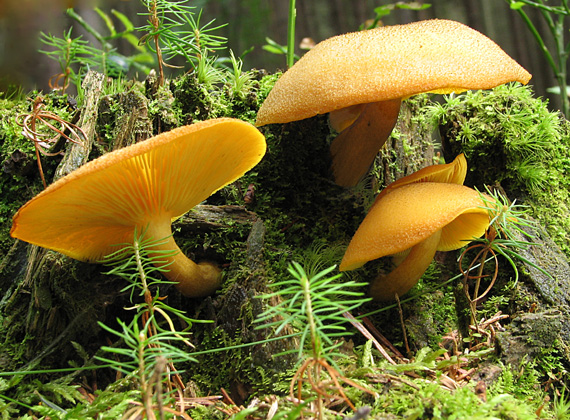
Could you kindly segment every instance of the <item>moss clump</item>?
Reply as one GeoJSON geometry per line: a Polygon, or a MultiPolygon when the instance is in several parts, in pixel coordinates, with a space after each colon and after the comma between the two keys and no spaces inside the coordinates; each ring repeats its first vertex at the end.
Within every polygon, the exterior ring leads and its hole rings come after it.
{"type": "MultiPolygon", "coordinates": [[[[32,91],[28,100],[22,100],[0,99],[0,173],[0,195],[2,199],[0,203],[0,274],[8,274],[9,268],[3,267],[2,262],[12,246],[13,242],[9,235],[12,217],[18,208],[42,189],[42,184],[36,159],[34,143],[22,135],[22,128],[16,122],[19,115],[31,114],[33,100],[41,94],[32,91]]],[[[67,97],[54,94],[43,95],[44,110],[52,112],[56,114],[66,121],[71,121],[75,112],[71,105],[67,101],[67,97]]],[[[61,155],[51,156],[41,156],[43,171],[47,180],[52,177],[56,167],[61,159],[61,155]]],[[[48,133],[47,127],[38,121],[36,129],[43,133],[48,133]]],[[[49,133],[50,136],[55,135],[54,131],[49,133]]]]}
{"type": "Polygon", "coordinates": [[[493,90],[468,92],[462,95],[445,97],[445,103],[433,105],[430,110],[435,123],[440,126],[444,154],[447,161],[463,151],[470,167],[465,184],[483,189],[483,185],[501,185],[510,197],[531,207],[533,217],[538,219],[565,254],[570,257],[570,248],[568,237],[570,230],[570,143],[570,124],[557,112],[550,112],[544,100],[534,97],[531,88],[517,84],[501,85],[493,90]]]}
{"type": "Polygon", "coordinates": [[[196,74],[191,73],[176,79],[170,83],[170,89],[175,100],[172,104],[175,111],[181,116],[180,121],[184,125],[195,121],[223,117],[233,117],[254,123],[259,106],[268,93],[276,76],[269,76],[261,72],[252,71],[241,75],[246,80],[238,86],[230,82],[236,76],[230,72],[227,73],[223,83],[213,84],[208,85],[200,82],[196,74]]]}
{"type": "Polygon", "coordinates": [[[446,389],[436,382],[415,382],[416,388],[414,392],[414,398],[410,398],[409,393],[401,389],[394,389],[377,402],[376,406],[383,404],[389,405],[386,411],[395,415],[399,418],[430,419],[488,419],[493,418],[515,420],[537,419],[532,405],[523,403],[511,395],[505,394],[499,394],[485,401],[479,398],[472,387],[468,386],[460,388],[452,392],[446,389]]]}
{"type": "Polygon", "coordinates": [[[152,127],[150,123],[151,119],[149,115],[149,105],[148,100],[140,88],[140,84],[136,84],[129,87],[125,86],[125,91],[110,95],[106,95],[102,97],[99,103],[98,116],[98,131],[99,141],[97,145],[105,152],[120,148],[148,138],[152,135],[152,127]]]}

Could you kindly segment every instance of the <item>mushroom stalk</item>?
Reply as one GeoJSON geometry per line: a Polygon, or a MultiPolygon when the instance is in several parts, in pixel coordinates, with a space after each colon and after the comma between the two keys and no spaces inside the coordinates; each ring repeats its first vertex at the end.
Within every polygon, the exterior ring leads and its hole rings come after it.
{"type": "Polygon", "coordinates": [[[390,300],[394,299],[395,295],[401,296],[406,293],[416,284],[430,264],[434,257],[442,232],[440,229],[423,241],[412,247],[409,253],[402,263],[396,267],[393,271],[386,275],[380,274],[372,281],[370,289],[370,295],[376,300],[390,300]]]}
{"type": "Polygon", "coordinates": [[[366,173],[372,164],[374,159],[394,128],[400,111],[401,99],[396,99],[366,104],[362,111],[356,120],[336,137],[331,144],[332,166],[335,181],[338,185],[348,187],[355,186],[366,173]]]}
{"type": "Polygon", "coordinates": [[[211,294],[221,286],[221,271],[215,264],[207,262],[196,263],[187,257],[180,249],[172,236],[170,218],[165,218],[165,222],[160,222],[149,225],[147,233],[153,240],[164,238],[158,245],[154,246],[151,252],[151,257],[159,257],[159,264],[162,266],[167,265],[163,275],[169,280],[175,282],[178,290],[187,297],[203,297],[211,294]]]}
{"type": "Polygon", "coordinates": [[[117,250],[118,245],[132,240],[136,229],[147,228],[148,237],[165,243],[149,249],[151,257],[168,264],[166,277],[178,284],[178,288],[185,296],[198,297],[212,293],[221,283],[220,269],[210,263],[196,264],[184,255],[171,237],[171,220],[182,215],[217,191],[236,180],[258,163],[266,153],[265,137],[249,123],[231,118],[220,118],[203,121],[174,129],[133,145],[113,151],[85,164],[75,171],[59,179],[19,209],[13,218],[11,236],[64,254],[82,261],[98,261],[117,250]]]}

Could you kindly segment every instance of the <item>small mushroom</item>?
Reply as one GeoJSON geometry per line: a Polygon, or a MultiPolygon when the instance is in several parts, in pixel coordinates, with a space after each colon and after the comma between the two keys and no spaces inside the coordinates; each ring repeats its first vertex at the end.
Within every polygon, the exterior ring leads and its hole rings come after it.
{"type": "Polygon", "coordinates": [[[464,182],[467,172],[467,162],[463,153],[460,153],[451,163],[445,164],[430,165],[407,176],[401,178],[393,182],[384,188],[377,197],[375,201],[378,201],[383,195],[388,193],[394,189],[409,184],[419,182],[433,182],[452,183],[462,185],[464,182]]]}
{"type": "Polygon", "coordinates": [[[414,286],[430,264],[436,251],[448,251],[460,248],[472,239],[483,235],[490,223],[488,212],[484,208],[484,203],[479,192],[465,186],[452,183],[430,182],[416,182],[394,188],[376,201],[354,235],[339,266],[341,271],[353,270],[362,266],[367,262],[384,256],[395,255],[401,262],[393,271],[386,275],[380,274],[371,284],[370,295],[377,300],[392,300],[396,293],[400,296],[406,293],[414,286]]]}
{"type": "Polygon", "coordinates": [[[321,42],[308,52],[278,80],[259,111],[256,126],[301,120],[320,114],[330,113],[331,125],[340,133],[331,145],[332,168],[337,185],[354,186],[366,173],[397,121],[401,100],[418,93],[457,93],[472,89],[488,89],[512,81],[527,83],[532,76],[491,40],[477,31],[455,21],[434,19],[416,22],[404,25],[387,26],[333,37],[321,42]]]}
{"type": "Polygon", "coordinates": [[[55,182],[27,203],[14,216],[10,236],[53,250],[82,261],[97,262],[107,255],[121,248],[121,244],[132,242],[135,229],[147,229],[147,236],[156,240],[166,239],[152,251],[176,251],[175,255],[162,259],[170,265],[164,275],[170,280],[176,282],[180,293],[190,297],[198,297],[210,294],[220,286],[221,270],[213,263],[195,263],[184,255],[172,238],[171,221],[185,213],[221,188],[237,179],[257,164],[265,154],[266,146],[264,136],[249,123],[229,118],[220,118],[178,128],[125,148],[103,155],[55,182]]]}

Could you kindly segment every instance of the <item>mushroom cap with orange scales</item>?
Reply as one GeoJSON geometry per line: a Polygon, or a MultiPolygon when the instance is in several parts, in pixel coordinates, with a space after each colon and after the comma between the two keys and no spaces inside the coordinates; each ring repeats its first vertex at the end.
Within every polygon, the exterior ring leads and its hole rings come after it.
{"type": "Polygon", "coordinates": [[[127,147],[105,154],[55,182],[20,208],[14,216],[10,234],[14,237],[61,253],[82,261],[98,261],[128,243],[132,243],[135,228],[143,228],[151,224],[160,225],[166,236],[170,233],[170,220],[180,216],[221,188],[237,179],[258,163],[265,154],[266,146],[264,136],[250,124],[236,119],[222,118],[180,127],[127,147]]]}
{"type": "Polygon", "coordinates": [[[260,126],[273,123],[284,123],[303,119],[359,104],[383,101],[429,92],[438,93],[460,92],[473,89],[487,89],[509,82],[516,81],[526,84],[532,76],[490,39],[474,29],[455,21],[435,19],[400,25],[388,26],[336,36],[320,42],[282,75],[273,88],[258,113],[256,125],[260,126]]]}
{"type": "Polygon", "coordinates": [[[342,272],[359,268],[367,262],[382,257],[399,253],[417,245],[441,229],[441,237],[436,249],[442,251],[447,251],[460,248],[469,241],[484,234],[490,223],[489,215],[480,193],[463,185],[434,182],[421,182],[401,186],[392,190],[375,203],[351,240],[339,268],[342,272]]]}

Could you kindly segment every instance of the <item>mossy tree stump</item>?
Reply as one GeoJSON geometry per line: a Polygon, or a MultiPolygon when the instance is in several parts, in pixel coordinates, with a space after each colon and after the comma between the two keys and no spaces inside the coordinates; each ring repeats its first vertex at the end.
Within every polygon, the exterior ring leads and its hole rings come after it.
{"type": "MultiPolygon", "coordinates": [[[[170,305],[186,310],[189,316],[214,322],[193,326],[195,345],[200,349],[260,341],[268,332],[254,329],[252,322],[265,306],[256,296],[267,291],[266,285],[288,275],[286,267],[291,260],[303,261],[317,245],[345,248],[380,188],[392,181],[440,160],[440,151],[448,160],[461,151],[470,152],[470,145],[450,132],[467,120],[464,114],[441,113],[448,119],[439,122],[443,143],[433,141],[434,126],[430,119],[432,103],[426,95],[404,102],[396,129],[375,162],[370,174],[354,189],[343,189],[332,182],[328,147],[333,136],[325,115],[283,125],[272,125],[261,128],[268,141],[268,151],[262,162],[240,180],[218,192],[173,225],[173,232],[182,250],[197,260],[206,259],[216,261],[224,268],[224,286],[215,295],[202,300],[182,298],[173,288],[161,291],[170,305]]],[[[75,342],[92,354],[108,339],[95,322],[100,321],[113,325],[116,318],[133,316],[123,308],[131,305],[127,295],[120,292],[125,283],[104,274],[105,266],[81,263],[55,253],[8,239],[9,220],[3,220],[2,243],[6,244],[0,263],[0,288],[5,294],[0,304],[4,345],[0,349],[0,363],[3,370],[12,370],[34,360],[50,367],[66,366],[69,360],[82,361],[70,342],[75,342]]],[[[237,97],[226,87],[204,89],[190,74],[158,88],[151,83],[130,85],[128,91],[107,95],[100,94],[89,103],[98,105],[89,109],[89,121],[96,121],[90,159],[108,151],[145,139],[161,130],[203,119],[225,116],[236,117],[252,122],[275,77],[259,74],[258,80],[247,94],[237,97]]],[[[295,342],[285,341],[226,353],[226,363],[219,365],[219,356],[205,357],[199,365],[188,366],[202,390],[216,392],[222,386],[229,386],[237,402],[243,400],[254,390],[270,385],[271,379],[290,366],[289,360],[274,360],[270,356],[295,342]]],[[[401,308],[412,349],[435,344],[447,330],[457,328],[457,311],[465,310],[456,304],[451,287],[424,296],[419,293],[427,285],[436,285],[457,274],[453,253],[438,255],[427,276],[412,293],[417,298],[401,308]]],[[[566,305],[568,301],[550,301],[524,276],[512,298],[507,295],[498,308],[514,315],[531,307],[516,299],[527,296],[542,312],[566,305]]],[[[397,308],[374,318],[375,325],[395,342],[402,340],[397,308]]],[[[4,164],[10,164],[16,150],[30,157],[30,147],[5,129],[0,140],[9,146],[2,156],[4,164]]],[[[4,171],[1,186],[16,189],[16,182],[38,183],[34,173],[16,176],[4,171]]],[[[468,159],[471,175],[485,172],[485,160],[475,152],[468,159]]],[[[384,263],[371,263],[353,275],[367,282],[384,263]]],[[[39,191],[19,184],[20,205],[39,191]]],[[[49,174],[59,173],[64,161],[59,157],[47,163],[49,174]]],[[[509,264],[504,263],[504,282],[495,286],[498,294],[513,275],[509,264]]],[[[555,287],[564,288],[568,280],[561,271],[555,287]]],[[[496,179],[485,178],[471,184],[482,188],[483,183],[495,183],[496,179]]],[[[509,199],[519,198],[520,188],[509,191],[509,199]]],[[[341,254],[326,261],[332,265],[340,261],[341,254]]],[[[484,151],[498,160],[496,148],[484,151]]],[[[560,268],[568,257],[559,252],[560,268]]],[[[362,310],[374,310],[379,304],[373,303],[362,310]]],[[[531,272],[530,268],[520,266],[521,272],[531,272]]],[[[568,310],[559,311],[565,319],[568,310]]],[[[560,336],[568,333],[561,327],[560,336]]]]}

